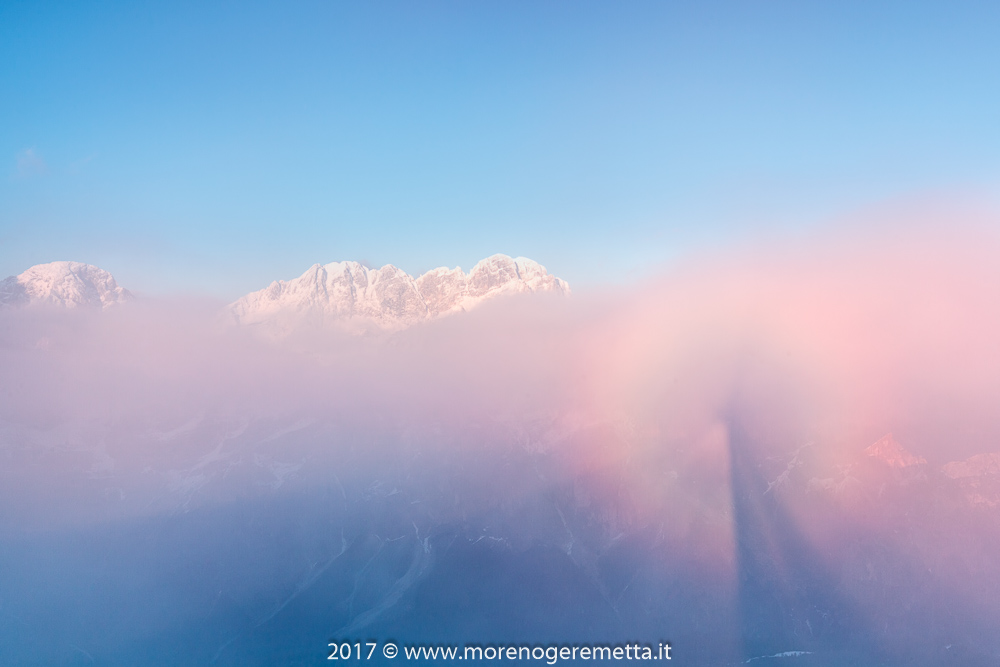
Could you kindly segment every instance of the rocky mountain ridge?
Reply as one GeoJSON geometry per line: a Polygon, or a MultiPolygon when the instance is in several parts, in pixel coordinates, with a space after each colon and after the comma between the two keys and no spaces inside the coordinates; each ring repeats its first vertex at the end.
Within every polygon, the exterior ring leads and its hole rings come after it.
{"type": "Polygon", "coordinates": [[[57,261],[33,266],[16,276],[9,277],[0,282],[0,306],[22,306],[32,304],[42,304],[72,308],[88,308],[105,309],[132,300],[133,296],[129,291],[119,286],[113,276],[108,272],[92,265],[69,261],[57,261]]]}
{"type": "Polygon", "coordinates": [[[287,281],[274,281],[265,289],[247,295],[228,306],[236,322],[243,324],[265,324],[296,323],[304,319],[317,323],[333,321],[365,321],[384,329],[403,328],[425,320],[472,309],[484,301],[503,295],[536,292],[570,293],[569,284],[549,274],[543,266],[527,258],[497,254],[478,262],[467,275],[460,267],[434,269],[415,278],[391,264],[375,269],[350,261],[313,266],[298,278],[287,281]]]}
{"type": "MultiPolygon", "coordinates": [[[[530,259],[497,254],[480,261],[467,274],[460,268],[436,268],[415,278],[391,264],[375,269],[353,261],[316,264],[296,279],[274,281],[266,288],[246,295],[227,306],[226,311],[238,324],[272,326],[288,330],[304,323],[325,324],[358,324],[383,329],[400,329],[429,319],[472,309],[484,301],[505,295],[537,292],[570,293],[569,284],[545,271],[545,267],[530,259]]],[[[95,266],[77,262],[62,261],[38,265],[0,282],[0,307],[43,305],[71,308],[107,308],[132,300],[132,293],[119,286],[111,274],[95,266]]]]}

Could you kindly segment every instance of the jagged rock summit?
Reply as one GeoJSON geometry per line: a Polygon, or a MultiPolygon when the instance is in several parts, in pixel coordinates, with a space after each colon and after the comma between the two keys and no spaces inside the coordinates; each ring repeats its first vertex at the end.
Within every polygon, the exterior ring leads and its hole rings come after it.
{"type": "Polygon", "coordinates": [[[893,468],[903,468],[927,463],[926,459],[913,455],[894,439],[892,433],[888,433],[866,449],[865,454],[884,463],[893,468]]]}
{"type": "Polygon", "coordinates": [[[484,301],[501,295],[531,292],[552,292],[568,294],[570,290],[566,282],[548,274],[544,267],[530,259],[499,254],[479,261],[467,275],[461,268],[437,268],[415,278],[391,264],[374,270],[354,261],[336,262],[325,265],[316,264],[298,278],[287,281],[275,281],[265,289],[248,294],[230,305],[229,309],[236,321],[242,324],[263,324],[293,326],[302,320],[318,323],[366,322],[382,329],[397,329],[450,313],[468,310],[484,301]]]}
{"type": "Polygon", "coordinates": [[[90,308],[105,309],[133,299],[132,293],[119,286],[110,272],[88,264],[68,261],[59,261],[33,266],[17,276],[11,276],[0,282],[0,307],[12,307],[38,304],[71,308],[90,308]]]}

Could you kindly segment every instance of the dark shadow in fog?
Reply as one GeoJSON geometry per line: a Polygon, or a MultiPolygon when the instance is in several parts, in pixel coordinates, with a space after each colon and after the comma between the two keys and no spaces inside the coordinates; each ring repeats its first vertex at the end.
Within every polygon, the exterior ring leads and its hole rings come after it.
{"type": "Polygon", "coordinates": [[[821,656],[839,655],[844,660],[843,647],[850,645],[853,657],[872,655],[863,633],[864,619],[849,601],[839,594],[837,575],[826,564],[828,559],[811,546],[776,494],[768,493],[768,482],[759,465],[767,456],[766,444],[751,432],[738,410],[730,412],[729,429],[730,472],[742,642],[745,660],[793,651],[806,651],[821,656]]]}

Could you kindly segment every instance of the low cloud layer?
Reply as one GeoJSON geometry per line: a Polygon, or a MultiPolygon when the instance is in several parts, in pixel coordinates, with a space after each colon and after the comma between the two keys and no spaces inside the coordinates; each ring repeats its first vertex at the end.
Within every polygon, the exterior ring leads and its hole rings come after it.
{"type": "MultiPolygon", "coordinates": [[[[430,630],[412,616],[426,603],[430,582],[464,581],[463,558],[496,576],[504,567],[574,576],[552,590],[579,592],[583,616],[549,631],[567,636],[604,616],[634,620],[633,629],[670,627],[695,664],[803,648],[829,655],[909,655],[901,628],[941,626],[940,636],[919,639],[928,650],[959,643],[973,662],[995,650],[986,613],[997,610],[968,583],[1000,593],[1000,569],[990,564],[1000,504],[991,475],[948,476],[945,464],[1000,450],[1000,261],[1000,245],[988,227],[948,223],[836,233],[690,259],[647,284],[565,298],[549,294],[523,295],[385,336],[358,337],[312,329],[274,343],[221,321],[215,303],[137,302],[103,313],[27,310],[0,313],[0,454],[5,458],[0,529],[13,554],[33,554],[44,534],[50,552],[86,543],[81,560],[107,558],[107,533],[176,530],[180,540],[157,568],[192,567],[191,580],[230,601],[171,598],[154,581],[135,584],[163,604],[143,617],[161,629],[123,644],[96,620],[89,652],[126,662],[135,643],[179,640],[177,653],[205,651],[223,662],[245,659],[233,637],[260,642],[313,594],[337,619],[310,617],[320,640],[331,633],[391,631],[421,639],[430,630]],[[238,557],[256,538],[224,544],[197,537],[196,525],[244,525],[288,532],[287,551],[253,567],[238,557]],[[888,432],[920,464],[894,467],[865,450],[888,432]],[[188,626],[200,614],[218,613],[214,634],[194,636],[188,626]],[[943,622],[933,605],[946,599],[969,626],[943,622]],[[196,564],[212,558],[249,578],[236,581],[196,564]],[[364,553],[387,568],[377,576],[347,561],[364,553]],[[716,642],[693,649],[705,625],[717,629],[716,642]],[[352,578],[355,592],[346,605],[336,577],[352,578]]],[[[66,586],[13,556],[10,566],[35,582],[41,599],[60,600],[66,586]]],[[[453,618],[441,633],[514,636],[527,631],[501,621],[472,628],[453,618]]],[[[11,609],[34,610],[17,585],[5,583],[11,609]]],[[[131,542],[113,555],[127,564],[150,555],[131,542]]],[[[46,630],[41,624],[8,650],[15,658],[46,630]]],[[[85,612],[69,604],[62,621],[85,612]]]]}

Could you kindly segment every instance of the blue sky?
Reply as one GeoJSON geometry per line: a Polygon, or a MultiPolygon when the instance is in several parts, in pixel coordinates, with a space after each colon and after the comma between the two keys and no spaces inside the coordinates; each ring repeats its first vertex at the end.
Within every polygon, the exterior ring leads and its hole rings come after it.
{"type": "Polygon", "coordinates": [[[532,257],[576,286],[633,280],[694,247],[723,243],[761,231],[803,229],[882,202],[940,192],[998,193],[1000,171],[1000,4],[951,2],[516,2],[56,3],[4,0],[0,16],[0,277],[48,260],[75,259],[108,268],[126,286],[146,293],[199,292],[228,299],[302,272],[313,263],[349,259],[395,264],[414,274],[441,265],[468,267],[495,251],[532,257]]]}

